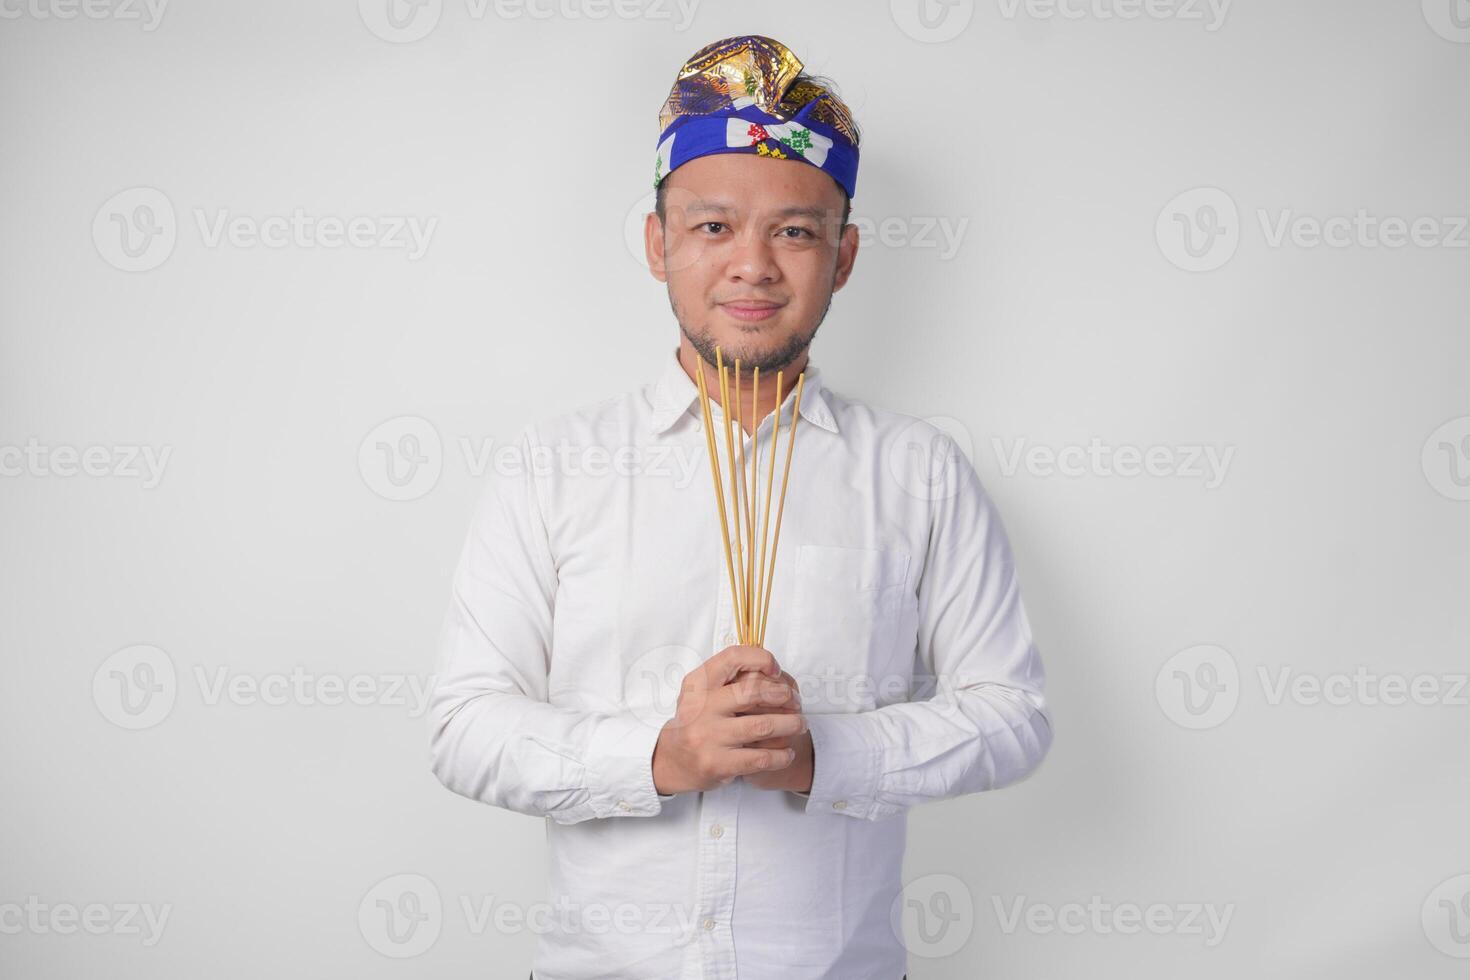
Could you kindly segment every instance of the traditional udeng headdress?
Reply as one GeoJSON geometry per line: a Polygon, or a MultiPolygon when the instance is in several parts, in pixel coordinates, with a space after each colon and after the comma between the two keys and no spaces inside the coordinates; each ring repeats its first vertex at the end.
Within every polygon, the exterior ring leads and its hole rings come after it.
{"type": "Polygon", "coordinates": [[[797,81],[803,63],[783,44],[765,36],[747,35],[718,40],[695,53],[682,68],[660,113],[654,187],[682,163],[712,153],[743,152],[783,159],[799,159],[823,169],[853,198],[859,157],[857,132],[847,107],[826,88],[810,80],[797,81]]]}

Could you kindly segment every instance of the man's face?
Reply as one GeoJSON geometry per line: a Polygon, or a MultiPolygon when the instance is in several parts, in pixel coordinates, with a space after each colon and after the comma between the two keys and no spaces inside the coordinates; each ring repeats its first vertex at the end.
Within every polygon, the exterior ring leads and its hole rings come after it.
{"type": "Polygon", "coordinates": [[[773,159],[753,154],[726,153],[703,156],[681,166],[665,178],[665,221],[661,226],[656,214],[647,215],[644,242],[652,275],[667,284],[673,311],[691,345],[712,365],[718,345],[728,365],[739,357],[743,368],[759,366],[764,375],[791,364],[807,349],[826,313],[833,292],[843,287],[850,274],[859,241],[856,226],[839,227],[844,194],[829,175],[803,161],[773,159]]]}

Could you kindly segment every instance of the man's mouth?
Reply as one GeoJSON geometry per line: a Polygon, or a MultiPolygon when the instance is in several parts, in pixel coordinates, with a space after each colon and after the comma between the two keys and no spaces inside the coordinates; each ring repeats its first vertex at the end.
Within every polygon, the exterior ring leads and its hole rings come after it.
{"type": "Polygon", "coordinates": [[[746,322],[756,322],[768,319],[776,314],[784,304],[762,300],[737,300],[719,304],[722,309],[733,318],[746,322]]]}

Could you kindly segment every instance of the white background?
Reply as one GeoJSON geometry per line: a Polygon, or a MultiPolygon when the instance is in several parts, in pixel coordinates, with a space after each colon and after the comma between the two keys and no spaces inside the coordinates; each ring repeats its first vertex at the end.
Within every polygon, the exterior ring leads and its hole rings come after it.
{"type": "Polygon", "coordinates": [[[1009,527],[1057,721],[1055,747],[1035,777],[1015,787],[914,811],[906,872],[920,890],[942,881],[971,907],[956,952],[911,955],[910,977],[1463,977],[1470,944],[1470,799],[1466,776],[1470,523],[1470,343],[1466,333],[1470,144],[1470,3],[1388,2],[1042,3],[850,3],[654,5],[430,3],[393,29],[384,0],[183,2],[162,9],[0,1],[0,464],[3,683],[0,687],[0,974],[17,977],[524,977],[534,936],[473,920],[485,903],[525,909],[544,899],[541,823],[453,796],[432,778],[419,701],[477,485],[477,455],[539,419],[652,381],[678,336],[665,296],[625,237],[649,204],[658,109],[682,60],[710,40],[748,31],[776,36],[838,85],[864,132],[854,220],[868,224],[852,281],[837,297],[812,351],[838,392],[941,423],[962,437],[1009,527]],[[369,244],[333,246],[310,236],[275,247],[210,234],[222,218],[250,228],[299,210],[315,222],[368,218],[369,244]],[[1094,899],[1101,905],[1229,910],[1229,929],[1122,933],[1113,914],[1064,919],[1094,899]],[[410,959],[381,934],[375,898],[426,884],[443,906],[410,959]],[[315,683],[367,684],[369,704],[325,704],[312,684],[274,704],[215,684],[265,682],[298,669],[315,683]],[[1276,690],[1281,680],[1357,673],[1341,704],[1276,690]],[[420,474],[397,486],[377,444],[411,448],[419,435],[420,474]],[[129,930],[117,905],[169,909],[161,938],[129,930]],[[124,710],[119,677],[161,687],[145,717],[124,710]],[[1156,473],[1117,474],[1120,447],[1160,448],[1156,473]],[[62,933],[66,912],[104,904],[111,927],[62,933]],[[1428,704],[1385,704],[1385,676],[1437,693],[1428,704]],[[1366,215],[1340,244],[1313,243],[1310,224],[1366,215]],[[421,255],[392,243],[395,217],[431,228],[421,255]],[[1187,457],[1208,448],[1229,462],[1214,478],[1187,457]],[[1420,243],[1383,243],[1421,217],[1420,243]],[[21,922],[30,895],[50,911],[21,922]]]}

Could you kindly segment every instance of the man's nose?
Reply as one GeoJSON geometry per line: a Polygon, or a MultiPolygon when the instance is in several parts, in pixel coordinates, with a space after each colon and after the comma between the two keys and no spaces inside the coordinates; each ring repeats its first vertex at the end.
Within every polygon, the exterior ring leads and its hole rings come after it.
{"type": "Polygon", "coordinates": [[[771,281],[779,277],[779,268],[775,261],[774,250],[771,243],[762,232],[743,231],[736,236],[729,258],[728,274],[733,278],[751,282],[771,281]]]}

